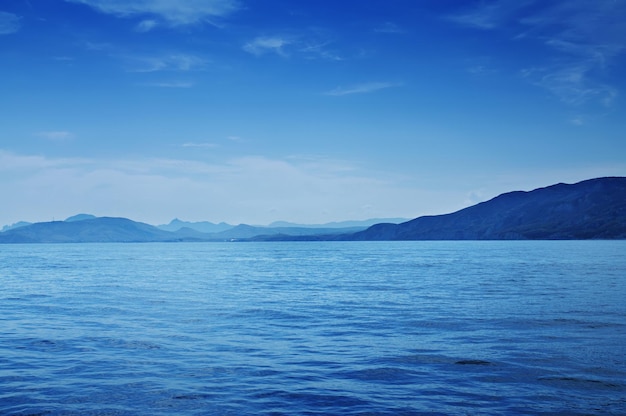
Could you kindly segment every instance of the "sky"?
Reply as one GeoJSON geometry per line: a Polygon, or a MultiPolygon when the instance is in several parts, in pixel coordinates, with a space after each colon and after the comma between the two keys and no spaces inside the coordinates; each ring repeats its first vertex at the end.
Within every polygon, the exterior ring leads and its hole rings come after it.
{"type": "Polygon", "coordinates": [[[0,224],[59,220],[79,213],[124,217],[157,225],[176,219],[265,225],[277,220],[314,224],[334,221],[446,214],[513,190],[530,190],[561,182],[572,183],[601,176],[626,176],[626,0],[381,0],[351,1],[299,0],[1,0],[0,11],[0,224]]]}

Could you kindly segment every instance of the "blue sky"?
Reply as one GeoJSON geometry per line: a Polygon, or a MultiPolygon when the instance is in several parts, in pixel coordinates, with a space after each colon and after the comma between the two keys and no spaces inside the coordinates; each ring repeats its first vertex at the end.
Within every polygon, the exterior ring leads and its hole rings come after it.
{"type": "Polygon", "coordinates": [[[559,182],[574,182],[598,176],[626,176],[626,0],[540,0],[460,1],[435,0],[303,1],[271,0],[4,0],[0,6],[0,193],[3,197],[0,225],[20,221],[49,221],[82,212],[105,216],[122,216],[155,224],[165,223],[175,217],[195,221],[266,224],[276,220],[312,223],[379,217],[407,217],[447,213],[513,190],[529,190],[559,182]]]}

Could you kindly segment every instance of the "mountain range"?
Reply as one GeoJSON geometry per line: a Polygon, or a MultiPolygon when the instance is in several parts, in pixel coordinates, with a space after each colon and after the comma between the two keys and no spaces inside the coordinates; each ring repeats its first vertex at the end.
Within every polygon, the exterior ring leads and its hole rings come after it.
{"type": "Polygon", "coordinates": [[[179,220],[177,217],[168,224],[158,225],[157,227],[162,230],[176,232],[183,228],[190,228],[200,232],[213,234],[219,233],[239,228],[230,233],[232,238],[240,238],[246,235],[257,235],[261,233],[276,234],[277,232],[291,234],[302,234],[319,233],[321,229],[328,229],[332,232],[335,229],[342,228],[345,232],[348,229],[360,230],[375,224],[384,222],[395,223],[406,222],[406,218],[371,219],[358,221],[354,221],[332,222],[324,224],[299,224],[283,221],[277,221],[272,223],[267,226],[253,226],[245,224],[233,225],[223,222],[216,224],[208,221],[198,222],[191,222],[179,220]],[[299,230],[301,229],[318,229],[317,231],[299,230]]]}
{"type": "Polygon", "coordinates": [[[519,191],[502,194],[488,201],[445,215],[420,217],[400,224],[378,224],[353,235],[348,239],[361,240],[489,240],[512,239],[626,239],[626,177],[608,177],[584,181],[574,184],[557,184],[527,192],[519,191]]]}
{"type": "MultiPolygon", "coordinates": [[[[269,226],[254,226],[245,224],[233,225],[224,223],[216,224],[209,222],[188,222],[175,219],[168,224],[156,226],[130,220],[126,218],[98,217],[88,214],[79,214],[60,221],[34,223],[20,222],[9,226],[5,226],[0,234],[0,243],[74,243],[97,242],[166,242],[199,241],[237,241],[250,239],[260,236],[267,238],[274,236],[296,236],[301,237],[320,234],[332,236],[364,230],[373,223],[379,223],[380,220],[351,221],[343,223],[331,223],[327,225],[300,225],[282,222],[274,223],[269,226]]],[[[398,219],[387,219],[392,221],[398,219]]]]}
{"type": "Polygon", "coordinates": [[[176,219],[166,225],[154,226],[124,218],[98,217],[87,214],[79,214],[65,220],[30,224],[22,222],[4,227],[0,235],[0,243],[71,243],[94,242],[165,242],[188,241],[296,241],[329,240],[334,241],[421,240],[584,239],[626,239],[626,177],[608,177],[587,180],[574,184],[558,184],[526,192],[516,191],[502,194],[492,199],[449,214],[419,217],[408,221],[397,223],[381,220],[369,220],[365,222],[349,222],[312,226],[280,222],[264,227],[242,224],[235,226],[223,223],[215,224],[208,222],[192,223],[176,219]]]}

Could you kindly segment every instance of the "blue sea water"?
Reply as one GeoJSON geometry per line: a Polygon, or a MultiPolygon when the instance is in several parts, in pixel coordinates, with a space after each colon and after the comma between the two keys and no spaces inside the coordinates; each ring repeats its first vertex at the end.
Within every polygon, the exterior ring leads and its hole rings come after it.
{"type": "Polygon", "coordinates": [[[0,245],[0,415],[535,415],[626,415],[626,241],[504,241],[496,242],[338,242],[0,245]]]}

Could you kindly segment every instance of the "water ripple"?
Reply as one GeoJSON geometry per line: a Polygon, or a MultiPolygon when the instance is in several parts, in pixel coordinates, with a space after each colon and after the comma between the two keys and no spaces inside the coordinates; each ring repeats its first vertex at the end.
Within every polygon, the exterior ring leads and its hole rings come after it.
{"type": "Polygon", "coordinates": [[[437,415],[464,414],[491,415],[553,415],[626,414],[626,275],[625,242],[589,242],[252,243],[248,244],[111,244],[7,246],[0,253],[0,414],[17,415],[437,415]]]}

